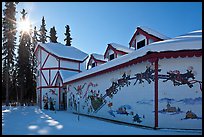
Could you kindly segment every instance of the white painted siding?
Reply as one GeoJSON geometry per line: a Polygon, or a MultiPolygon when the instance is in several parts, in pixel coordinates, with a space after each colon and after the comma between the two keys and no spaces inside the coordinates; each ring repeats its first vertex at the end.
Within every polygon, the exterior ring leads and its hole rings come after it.
{"type": "Polygon", "coordinates": [[[64,68],[77,69],[78,71],[79,68],[79,64],[78,66],[79,63],[78,62],[74,62],[68,61],[60,60],[60,66],[64,68]]]}

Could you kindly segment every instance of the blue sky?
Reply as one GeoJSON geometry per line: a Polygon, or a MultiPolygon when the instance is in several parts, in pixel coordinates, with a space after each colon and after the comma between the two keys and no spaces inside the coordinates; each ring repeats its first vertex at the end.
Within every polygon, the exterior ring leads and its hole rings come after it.
{"type": "MultiPolygon", "coordinates": [[[[202,29],[202,2],[20,2],[17,6],[17,11],[22,11],[23,7],[28,13],[29,19],[33,22],[33,26],[37,26],[38,31],[40,28],[42,16],[44,16],[46,23],[46,27],[48,31],[47,35],[48,35],[51,27],[55,26],[59,42],[64,44],[65,25],[69,24],[70,25],[72,41],[72,46],[76,47],[89,54],[94,53],[104,54],[106,48],[108,43],[114,42],[128,47],[128,44],[137,26],[146,26],[151,28],[169,37],[175,37],[179,35],[187,33],[191,31],[202,29]]],[[[18,21],[21,13],[17,13],[18,21]]]]}

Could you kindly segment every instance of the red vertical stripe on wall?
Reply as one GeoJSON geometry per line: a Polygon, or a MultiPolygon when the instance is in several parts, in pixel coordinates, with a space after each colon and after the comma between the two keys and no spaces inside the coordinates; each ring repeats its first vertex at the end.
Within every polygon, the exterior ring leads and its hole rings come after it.
{"type": "Polygon", "coordinates": [[[40,97],[39,101],[40,99],[40,103],[39,106],[40,104],[40,109],[42,109],[42,88],[40,88],[40,97]]]}
{"type": "Polygon", "coordinates": [[[59,111],[60,109],[60,103],[61,105],[60,96],[60,82],[59,84],[59,94],[58,92],[59,98],[59,111]]]}
{"type": "Polygon", "coordinates": [[[51,70],[49,68],[49,85],[51,85],[51,70]]]}
{"type": "MultiPolygon", "coordinates": [[[[40,88],[40,109],[42,109],[42,88],[40,88]]],[[[40,86],[42,86],[42,74],[41,73],[43,72],[40,71],[40,86]]],[[[42,60],[42,50],[40,50],[40,60],[42,60]]],[[[40,64],[40,70],[42,68],[42,61],[40,64]]],[[[40,47],[40,49],[41,49],[41,48],[40,47]]]]}
{"type": "Polygon", "coordinates": [[[158,57],[155,61],[155,127],[153,128],[157,128],[158,126],[158,57]]]}

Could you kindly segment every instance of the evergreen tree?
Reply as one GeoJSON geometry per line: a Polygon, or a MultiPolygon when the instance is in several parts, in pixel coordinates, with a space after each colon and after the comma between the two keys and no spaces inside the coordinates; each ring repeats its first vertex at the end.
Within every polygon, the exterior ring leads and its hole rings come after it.
{"type": "Polygon", "coordinates": [[[69,25],[67,25],[65,26],[66,30],[66,33],[64,33],[66,37],[64,40],[66,44],[64,45],[68,46],[71,46],[71,41],[72,39],[70,33],[70,29],[69,25]]]}
{"type": "MultiPolygon", "coordinates": [[[[20,102],[22,103],[27,99],[29,98],[32,88],[31,86],[32,84],[32,79],[31,62],[31,36],[31,29],[28,33],[21,31],[20,34],[20,41],[18,53],[19,56],[18,57],[17,68],[18,66],[18,85],[20,88],[20,102]]],[[[21,20],[23,21],[27,19],[25,17],[26,15],[27,14],[23,8],[23,11],[21,12],[22,16],[21,20]]]]}
{"type": "Polygon", "coordinates": [[[40,30],[39,29],[40,35],[40,39],[39,37],[40,40],[38,41],[44,43],[47,42],[46,37],[47,39],[46,33],[47,31],[45,25],[46,27],[44,16],[43,16],[42,20],[42,24],[40,30]]]}
{"type": "Polygon", "coordinates": [[[5,2],[5,9],[3,10],[3,14],[4,16],[2,21],[3,35],[2,41],[3,43],[2,48],[2,52],[3,70],[3,79],[5,79],[5,81],[2,81],[5,86],[6,92],[6,105],[8,105],[9,101],[9,94],[11,85],[8,83],[11,83],[12,79],[12,74],[11,76],[13,66],[14,66],[15,51],[16,41],[16,16],[16,4],[19,4],[16,2],[5,2]]]}
{"type": "Polygon", "coordinates": [[[50,35],[49,39],[50,37],[50,42],[57,43],[57,38],[56,33],[57,35],[54,25],[53,28],[50,29],[50,35]]]}
{"type": "Polygon", "coordinates": [[[35,48],[37,45],[38,40],[37,36],[38,36],[37,30],[35,25],[33,34],[32,39],[31,54],[31,64],[32,80],[32,89],[31,100],[32,98],[33,102],[36,97],[36,90],[35,92],[36,86],[36,80],[37,64],[37,59],[34,53],[35,48]]]}

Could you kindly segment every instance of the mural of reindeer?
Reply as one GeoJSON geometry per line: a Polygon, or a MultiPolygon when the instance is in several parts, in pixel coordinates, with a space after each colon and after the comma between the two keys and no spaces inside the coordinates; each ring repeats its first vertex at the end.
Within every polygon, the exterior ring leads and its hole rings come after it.
{"type": "MultiPolygon", "coordinates": [[[[133,84],[135,85],[139,79],[139,84],[145,83],[144,82],[145,79],[150,85],[151,81],[154,81],[154,75],[152,74],[156,71],[152,68],[150,67],[152,66],[147,66],[147,68],[145,72],[135,74],[135,77],[133,78],[129,78],[132,79],[136,79],[135,83],[133,84]]],[[[158,69],[159,73],[161,70],[162,69],[158,69]]]]}
{"type": "Polygon", "coordinates": [[[110,86],[107,90],[106,88],[106,95],[110,97],[111,98],[112,98],[114,93],[115,95],[118,91],[117,86],[118,88],[118,83],[116,82],[112,82],[111,88],[110,86]]]}
{"type": "Polygon", "coordinates": [[[127,75],[127,77],[125,72],[122,77],[122,78],[117,80],[118,83],[117,83],[120,91],[121,87],[122,87],[126,86],[124,85],[129,86],[131,82],[129,81],[130,79],[130,75],[127,75]]]}
{"type": "Polygon", "coordinates": [[[168,82],[166,81],[170,80],[172,81],[174,86],[178,86],[180,85],[187,84],[191,89],[193,86],[193,84],[189,82],[190,77],[191,79],[195,79],[194,74],[193,75],[192,70],[187,70],[187,72],[183,74],[180,74],[180,71],[176,70],[175,71],[171,71],[167,72],[168,76],[169,77],[165,80],[162,81],[164,82],[168,82]]]}

